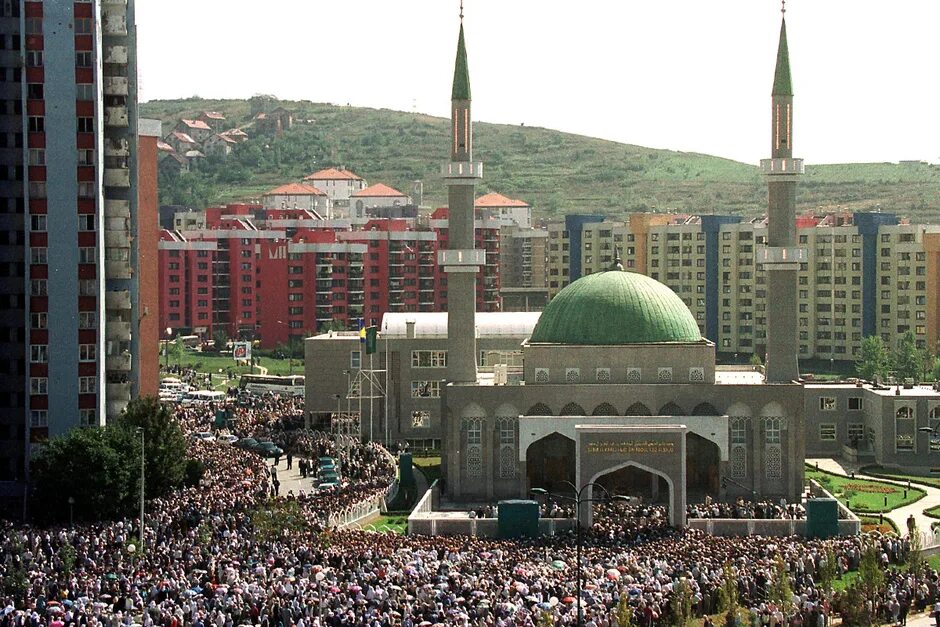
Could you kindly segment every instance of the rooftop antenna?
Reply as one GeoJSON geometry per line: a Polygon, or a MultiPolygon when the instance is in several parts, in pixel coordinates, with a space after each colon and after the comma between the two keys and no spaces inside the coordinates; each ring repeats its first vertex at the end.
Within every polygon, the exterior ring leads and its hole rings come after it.
{"type": "Polygon", "coordinates": [[[781,13],[784,14],[785,14],[786,10],[785,6],[786,2],[786,0],[781,0],[781,13]]]}
{"type": "Polygon", "coordinates": [[[460,0],[460,12],[459,17],[462,24],[462,22],[464,17],[463,8],[463,0],[460,0]]]}

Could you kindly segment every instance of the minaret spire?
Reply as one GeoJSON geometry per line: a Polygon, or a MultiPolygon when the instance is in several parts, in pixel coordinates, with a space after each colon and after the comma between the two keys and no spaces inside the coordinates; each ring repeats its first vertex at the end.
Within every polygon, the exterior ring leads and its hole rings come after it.
{"type": "Polygon", "coordinates": [[[451,150],[449,163],[444,165],[444,177],[448,190],[448,249],[440,251],[439,262],[447,276],[448,344],[449,348],[447,380],[456,383],[477,383],[477,355],[475,331],[476,295],[476,281],[479,270],[485,263],[485,250],[475,249],[475,220],[474,209],[475,185],[482,177],[482,163],[473,161],[473,144],[470,85],[463,22],[463,4],[461,0],[460,25],[452,91],[451,116],[451,150]]]}
{"type": "Polygon", "coordinates": [[[768,210],[768,239],[761,261],[768,274],[769,293],[773,294],[775,303],[767,312],[767,336],[765,378],[768,383],[788,383],[799,379],[797,329],[797,271],[801,262],[807,262],[806,250],[798,247],[796,232],[796,188],[798,177],[804,172],[803,160],[793,157],[794,103],[788,52],[785,16],[785,0],[781,0],[782,17],[772,93],[771,158],[762,160],[761,167],[767,179],[769,195],[768,210]]]}

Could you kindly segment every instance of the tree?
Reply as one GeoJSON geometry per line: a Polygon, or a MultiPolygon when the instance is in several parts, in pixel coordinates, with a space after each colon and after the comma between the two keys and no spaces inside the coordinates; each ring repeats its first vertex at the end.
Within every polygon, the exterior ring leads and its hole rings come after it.
{"type": "Polygon", "coordinates": [[[774,573],[768,597],[783,613],[785,618],[789,618],[793,609],[793,596],[788,569],[782,556],[778,555],[775,560],[774,567],[774,573]]]}
{"type": "Polygon", "coordinates": [[[33,512],[42,519],[68,520],[69,512],[68,498],[74,498],[74,518],[96,520],[124,515],[133,512],[139,487],[139,463],[140,447],[139,438],[135,438],[124,429],[106,428],[74,429],[63,437],[53,438],[31,463],[31,475],[35,489],[33,512]]]}
{"type": "Polygon", "coordinates": [[[908,331],[899,339],[897,350],[894,357],[894,367],[897,376],[900,381],[910,378],[911,379],[917,380],[922,371],[922,366],[921,362],[922,356],[921,352],[917,349],[915,337],[912,331],[908,331]]]}
{"type": "Polygon", "coordinates": [[[692,621],[692,596],[691,589],[685,578],[681,578],[673,587],[670,601],[670,605],[672,613],[671,619],[671,625],[678,627],[685,627],[692,621]]]}
{"type": "Polygon", "coordinates": [[[890,357],[888,352],[881,337],[877,335],[873,335],[864,338],[862,342],[858,358],[856,362],[856,371],[859,377],[870,381],[874,381],[876,377],[886,378],[889,367],[890,357]]]}
{"type": "Polygon", "coordinates": [[[759,367],[763,365],[762,359],[759,354],[755,352],[752,355],[749,361],[751,366],[759,367]]]}
{"type": "Polygon", "coordinates": [[[214,331],[213,336],[214,343],[214,347],[217,351],[221,351],[225,350],[227,343],[228,345],[229,338],[228,334],[225,329],[221,327],[217,327],[214,331]]]}
{"type": "Polygon", "coordinates": [[[925,560],[922,552],[923,546],[922,536],[919,529],[915,526],[909,533],[907,551],[905,561],[908,567],[908,571],[916,577],[920,577],[925,564],[925,560]]]}
{"type": "Polygon", "coordinates": [[[723,567],[723,575],[718,597],[720,611],[725,612],[725,626],[732,627],[737,624],[737,614],[739,601],[737,576],[734,572],[730,562],[726,562],[723,567]]]}
{"type": "Polygon", "coordinates": [[[254,536],[264,542],[272,542],[280,539],[288,535],[295,536],[313,529],[308,515],[296,500],[270,499],[253,510],[251,514],[251,521],[254,532],[254,536]]]}
{"type": "Polygon", "coordinates": [[[629,595],[626,591],[622,589],[618,603],[614,611],[614,620],[616,627],[634,627],[635,623],[634,618],[634,609],[629,603],[629,595]]]}
{"type": "Polygon", "coordinates": [[[858,571],[859,575],[857,581],[859,590],[866,601],[870,601],[873,605],[877,603],[876,595],[885,581],[885,575],[882,569],[878,548],[873,542],[865,543],[860,561],[858,571]]]}
{"type": "MultiPolygon", "coordinates": [[[[142,428],[144,433],[146,493],[149,499],[163,496],[173,489],[182,485],[186,476],[186,442],[181,428],[168,408],[160,403],[156,397],[143,397],[131,401],[120,416],[113,422],[114,428],[124,430],[139,442],[140,438],[137,429],[142,428]]],[[[139,456],[133,466],[139,474],[139,456]]]]}

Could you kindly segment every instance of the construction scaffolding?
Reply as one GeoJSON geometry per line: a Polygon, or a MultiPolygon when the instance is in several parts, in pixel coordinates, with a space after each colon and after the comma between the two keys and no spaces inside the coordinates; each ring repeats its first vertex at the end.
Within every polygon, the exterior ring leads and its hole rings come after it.
{"type": "MultiPolygon", "coordinates": [[[[359,420],[354,434],[361,440],[374,441],[376,422],[376,399],[382,399],[383,406],[386,395],[384,380],[386,376],[386,370],[373,368],[373,355],[369,354],[369,368],[352,371],[347,371],[348,382],[346,398],[347,402],[347,413],[355,415],[359,420]],[[350,406],[357,403],[357,407],[350,406]]],[[[383,408],[380,415],[384,416],[385,412],[383,408]]]]}

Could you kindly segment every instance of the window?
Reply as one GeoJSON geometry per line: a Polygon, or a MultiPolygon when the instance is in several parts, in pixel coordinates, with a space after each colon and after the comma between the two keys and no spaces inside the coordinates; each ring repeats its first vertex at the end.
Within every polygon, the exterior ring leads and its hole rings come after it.
{"type": "Polygon", "coordinates": [[[30,394],[35,395],[46,395],[48,392],[48,377],[30,377],[30,394]]]}
{"type": "Polygon", "coordinates": [[[75,34],[88,34],[92,33],[92,18],[77,18],[74,20],[75,26],[75,34]]]}
{"type": "Polygon", "coordinates": [[[361,351],[350,351],[350,369],[361,369],[361,351]]]}
{"type": "Polygon", "coordinates": [[[95,95],[94,85],[89,83],[80,83],[76,85],[76,99],[82,101],[91,101],[95,100],[95,95]]]}
{"type": "Polygon", "coordinates": [[[836,398],[832,397],[821,397],[819,400],[819,409],[822,411],[835,411],[837,406],[836,398]]]}
{"type": "Polygon", "coordinates": [[[97,347],[96,344],[79,344],[80,362],[90,362],[95,361],[96,357],[96,351],[97,347]]]}
{"type": "Polygon", "coordinates": [[[90,166],[95,165],[95,153],[93,149],[78,149],[78,161],[79,165],[84,166],[90,166]]]}
{"type": "Polygon", "coordinates": [[[30,314],[31,326],[32,329],[46,329],[48,321],[47,314],[46,312],[35,312],[30,314]]]}
{"type": "Polygon", "coordinates": [[[914,437],[915,433],[914,428],[914,409],[908,406],[904,406],[897,409],[896,414],[896,452],[910,452],[914,451],[914,437]]]}
{"type": "Polygon", "coordinates": [[[92,264],[96,263],[97,259],[96,250],[94,247],[79,247],[79,263],[92,264]]]}
{"type": "Polygon", "coordinates": [[[79,312],[79,329],[93,329],[97,327],[97,312],[79,312]]]}
{"type": "Polygon", "coordinates": [[[482,422],[479,420],[471,420],[467,427],[467,441],[468,445],[482,445],[482,422]]]}
{"type": "Polygon", "coordinates": [[[780,444],[781,440],[781,423],[780,418],[767,418],[765,421],[765,440],[767,444],[780,444]]]}
{"type": "Polygon", "coordinates": [[[27,99],[34,100],[42,100],[44,96],[44,91],[42,83],[28,83],[27,86],[27,99]]]}
{"type": "Polygon", "coordinates": [[[28,35],[37,35],[42,34],[43,30],[42,25],[42,18],[36,17],[30,17],[25,19],[26,33],[28,35]]]}
{"type": "Polygon", "coordinates": [[[43,66],[43,51],[36,50],[32,50],[26,52],[26,63],[27,67],[39,67],[43,66]]]}
{"type": "Polygon", "coordinates": [[[48,345],[35,344],[30,346],[30,363],[48,363],[48,345]]]}
{"type": "Polygon", "coordinates": [[[33,428],[42,428],[48,426],[48,412],[44,409],[32,409],[30,415],[30,426],[33,428]]]}
{"type": "Polygon", "coordinates": [[[47,255],[48,249],[45,247],[32,247],[30,250],[30,259],[31,263],[38,264],[43,264],[47,263],[47,255]]]}
{"type": "Polygon", "coordinates": [[[31,148],[28,155],[29,165],[34,166],[45,166],[45,149],[31,148]]]}
{"type": "Polygon", "coordinates": [[[77,128],[78,132],[83,133],[94,133],[94,122],[93,118],[89,117],[78,117],[77,120],[77,128]]]}
{"type": "Polygon", "coordinates": [[[832,423],[823,423],[819,425],[819,441],[835,441],[837,432],[836,424],[832,423]]]}
{"type": "Polygon", "coordinates": [[[411,394],[412,398],[440,398],[440,381],[411,381],[411,394]]]}
{"type": "Polygon", "coordinates": [[[93,376],[86,377],[79,377],[79,394],[92,394],[96,392],[97,388],[97,378],[93,376]]]}
{"type": "Polygon", "coordinates": [[[79,281],[79,296],[97,296],[97,281],[94,279],[84,279],[79,281]]]}
{"type": "Polygon", "coordinates": [[[732,444],[746,444],[747,438],[747,420],[744,418],[731,419],[731,428],[730,435],[732,444]]]}
{"type": "Polygon", "coordinates": [[[412,352],[412,368],[442,368],[447,366],[447,350],[417,350],[412,352]]]}
{"type": "Polygon", "coordinates": [[[80,426],[85,427],[96,426],[96,409],[80,409],[80,426]]]}
{"type": "Polygon", "coordinates": [[[31,231],[41,232],[45,232],[47,229],[47,216],[43,214],[30,215],[30,227],[31,231]]]}
{"type": "Polygon", "coordinates": [[[30,281],[30,296],[47,296],[47,280],[43,279],[35,279],[30,281]]]}
{"type": "Polygon", "coordinates": [[[859,411],[863,409],[863,397],[850,397],[848,400],[848,409],[852,411],[859,411]]]}
{"type": "Polygon", "coordinates": [[[412,411],[412,428],[430,428],[430,412],[426,411],[412,411]]]}
{"type": "Polygon", "coordinates": [[[33,133],[44,133],[44,118],[40,116],[30,116],[28,119],[28,132],[33,133]]]}

